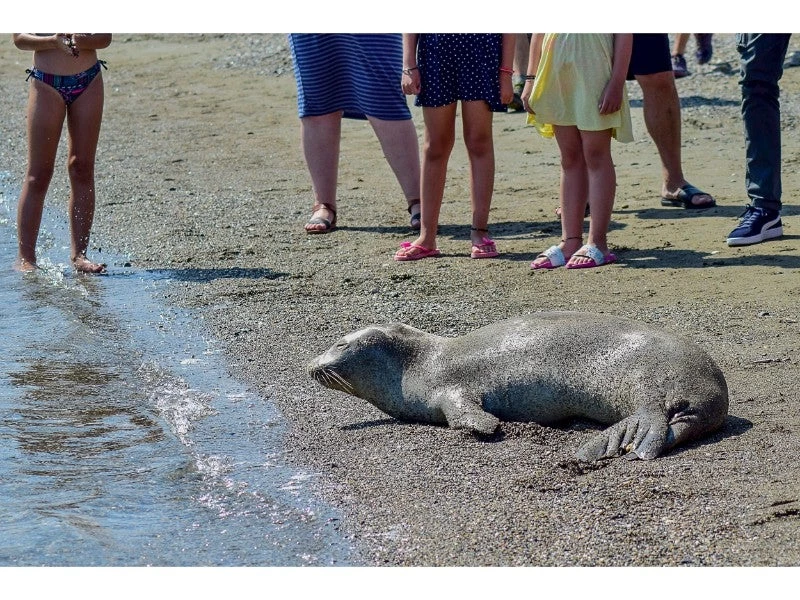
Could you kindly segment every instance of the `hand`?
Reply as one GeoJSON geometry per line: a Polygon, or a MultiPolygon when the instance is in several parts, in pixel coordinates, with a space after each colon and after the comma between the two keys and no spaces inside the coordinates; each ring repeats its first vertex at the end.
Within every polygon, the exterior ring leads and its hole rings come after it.
{"type": "Polygon", "coordinates": [[[401,87],[405,95],[418,95],[421,90],[421,77],[418,69],[413,69],[408,73],[404,71],[401,80],[401,87]]]}
{"type": "Polygon", "coordinates": [[[620,110],[622,105],[623,91],[622,87],[609,82],[606,86],[601,97],[598,108],[601,115],[612,114],[620,110]]]}
{"type": "Polygon", "coordinates": [[[74,57],[78,57],[79,53],[73,38],[73,34],[69,33],[58,33],[56,36],[56,47],[67,54],[74,57]]]}
{"type": "Polygon", "coordinates": [[[509,74],[505,73],[501,73],[500,80],[500,92],[501,102],[506,105],[513,101],[514,93],[513,89],[512,78],[509,74]]]}
{"type": "Polygon", "coordinates": [[[522,103],[525,111],[531,114],[535,114],[534,113],[529,103],[529,100],[533,89],[534,81],[532,80],[526,80],[521,96],[522,103]]]}

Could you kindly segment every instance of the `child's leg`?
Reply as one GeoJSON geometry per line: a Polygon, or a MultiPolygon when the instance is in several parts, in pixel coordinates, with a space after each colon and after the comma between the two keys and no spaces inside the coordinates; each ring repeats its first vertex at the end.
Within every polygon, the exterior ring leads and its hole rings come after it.
{"type": "Polygon", "coordinates": [[[481,244],[484,237],[488,237],[488,222],[494,184],[495,166],[495,160],[492,133],[492,125],[493,115],[486,102],[482,100],[462,102],[462,118],[464,139],[470,161],[471,185],[472,222],[471,239],[473,244],[481,244]]]}
{"type": "MultiPolygon", "coordinates": [[[[303,152],[308,170],[311,178],[315,205],[326,204],[336,208],[336,190],[338,178],[338,168],[341,133],[342,111],[319,116],[301,117],[301,136],[303,152]]],[[[314,211],[312,217],[318,217],[333,223],[335,215],[332,211],[323,207],[314,211]]],[[[328,228],[324,223],[309,223],[304,227],[308,230],[322,231],[328,228]]]]}
{"type": "Polygon", "coordinates": [[[45,197],[51,180],[66,109],[64,102],[58,92],[38,80],[31,80],[27,113],[28,165],[18,204],[17,219],[19,250],[15,268],[22,271],[28,271],[36,268],[35,248],[40,226],[45,197]]]}
{"type": "Polygon", "coordinates": [[[89,261],[86,256],[95,209],[95,158],[102,118],[104,95],[102,76],[98,75],[76,101],[69,106],[67,112],[67,122],[69,134],[69,146],[68,169],[71,187],[70,201],[71,247],[71,258],[74,268],[79,272],[98,273],[104,271],[105,265],[89,261]]]}
{"type": "Polygon", "coordinates": [[[423,107],[423,114],[425,129],[421,175],[421,224],[420,235],[414,244],[431,249],[436,248],[436,239],[441,206],[444,190],[448,163],[455,139],[455,124],[456,102],[442,107],[423,107]]]}
{"type": "MultiPolygon", "coordinates": [[[[616,175],[610,148],[611,142],[611,130],[602,131],[580,131],[583,142],[583,154],[586,165],[588,180],[588,196],[591,209],[589,233],[587,243],[595,246],[606,256],[609,252],[607,241],[607,234],[611,219],[616,187],[616,175]]],[[[575,257],[576,261],[586,262],[591,259],[583,257],[575,257]]]]}
{"type": "MultiPolygon", "coordinates": [[[[559,246],[565,258],[568,259],[582,246],[583,224],[587,198],[587,177],[581,139],[581,132],[575,126],[555,126],[554,130],[561,157],[560,206],[562,229],[562,238],[559,246]]],[[[531,265],[543,264],[549,260],[546,256],[541,255],[531,265]]]]}
{"type": "Polygon", "coordinates": [[[384,120],[367,116],[380,142],[383,152],[399,183],[409,206],[420,202],[420,163],[419,146],[416,129],[412,120],[384,120]]]}

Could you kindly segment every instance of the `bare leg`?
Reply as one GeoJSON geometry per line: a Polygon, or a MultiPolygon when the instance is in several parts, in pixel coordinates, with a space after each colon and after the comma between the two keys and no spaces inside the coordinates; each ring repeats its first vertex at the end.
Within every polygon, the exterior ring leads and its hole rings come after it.
{"type": "MultiPolygon", "coordinates": [[[[581,132],[575,126],[555,126],[554,130],[561,157],[560,208],[560,215],[562,226],[562,239],[559,246],[565,258],[569,259],[582,245],[583,224],[588,195],[588,188],[587,169],[584,157],[581,138],[581,132]]],[[[546,256],[541,256],[532,262],[533,267],[544,264],[550,260],[546,256]]]]}
{"type": "MultiPolygon", "coordinates": [[[[338,168],[341,131],[341,111],[319,116],[301,118],[301,132],[302,146],[306,162],[311,178],[315,205],[327,204],[336,208],[336,190],[338,178],[338,168]]],[[[332,222],[336,216],[331,210],[323,207],[314,211],[312,216],[322,218],[332,222]]],[[[306,230],[322,231],[326,229],[326,225],[309,223],[305,225],[306,230]]]]}
{"type": "MultiPolygon", "coordinates": [[[[421,225],[420,234],[413,244],[429,249],[435,249],[439,217],[445,184],[448,161],[454,145],[456,102],[442,107],[423,107],[425,127],[421,173],[421,225]]],[[[414,252],[412,247],[408,252],[414,252]]]]}
{"type": "Polygon", "coordinates": [[[408,204],[411,205],[419,203],[420,193],[420,162],[419,145],[416,130],[412,120],[383,120],[372,117],[368,118],[380,142],[384,154],[400,185],[408,204]]]}
{"type": "Polygon", "coordinates": [[[686,48],[690,35],[691,34],[685,33],[679,33],[675,35],[675,40],[673,45],[672,54],[673,56],[678,55],[685,55],[686,48]]]}
{"type": "MultiPolygon", "coordinates": [[[[590,223],[587,243],[597,247],[605,256],[609,253],[607,235],[610,224],[616,188],[616,175],[611,153],[611,130],[603,131],[580,131],[583,144],[583,153],[587,169],[588,181],[588,196],[591,207],[590,223]]],[[[580,263],[590,261],[587,257],[573,256],[573,261],[580,263]]]]}
{"type": "Polygon", "coordinates": [[[37,264],[35,250],[42,216],[45,197],[52,177],[56,155],[66,110],[65,105],[57,91],[37,80],[32,80],[30,89],[27,114],[28,164],[18,203],[17,220],[19,250],[15,268],[21,271],[30,271],[35,269],[37,264]]]}
{"type": "Polygon", "coordinates": [[[513,68],[517,78],[517,82],[522,81],[524,84],[524,79],[521,77],[528,73],[527,72],[529,53],[529,41],[528,34],[524,33],[515,34],[515,50],[513,62],[513,68]]]}
{"type": "Polygon", "coordinates": [[[473,244],[479,245],[483,244],[483,238],[488,237],[488,220],[494,186],[495,160],[492,132],[493,115],[485,101],[470,101],[462,103],[463,135],[470,162],[470,171],[472,219],[471,240],[473,244]]]}
{"type": "Polygon", "coordinates": [[[100,273],[105,271],[105,265],[91,261],[86,257],[95,208],[95,158],[103,112],[104,92],[102,76],[98,74],[82,95],[67,108],[67,122],[69,134],[69,146],[68,169],[71,186],[70,202],[69,207],[71,231],[71,261],[76,271],[90,273],[100,273]]]}
{"type": "Polygon", "coordinates": [[[516,112],[520,112],[525,110],[521,98],[525,82],[524,77],[527,73],[529,56],[529,34],[523,33],[518,33],[513,35],[515,36],[515,46],[513,60],[513,68],[514,72],[513,76],[514,92],[514,96],[512,101],[508,106],[508,110],[516,112]]]}
{"type": "MultiPolygon", "coordinates": [[[[666,198],[675,198],[681,187],[688,184],[682,171],[681,156],[681,125],[680,102],[672,73],[666,71],[648,75],[637,75],[636,79],[640,85],[643,95],[643,114],[647,130],[656,145],[661,160],[663,181],[662,188],[662,196],[666,198]]],[[[714,205],[714,198],[708,194],[698,194],[692,198],[692,203],[698,206],[714,205]]]]}
{"type": "Polygon", "coordinates": [[[686,47],[690,34],[675,34],[675,41],[671,55],[673,77],[680,78],[690,75],[690,73],[686,67],[685,54],[686,47]]]}

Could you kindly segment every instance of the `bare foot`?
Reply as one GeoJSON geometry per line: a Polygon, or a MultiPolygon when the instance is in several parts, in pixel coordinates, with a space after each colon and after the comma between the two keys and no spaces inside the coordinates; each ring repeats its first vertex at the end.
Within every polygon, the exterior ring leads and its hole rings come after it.
{"type": "Polygon", "coordinates": [[[18,257],[13,266],[14,270],[25,273],[30,272],[36,271],[38,269],[38,265],[34,262],[18,257]]]}
{"type": "Polygon", "coordinates": [[[96,263],[91,261],[83,255],[81,255],[72,260],[73,267],[76,271],[81,273],[102,274],[106,272],[106,264],[102,263],[96,263]]]}

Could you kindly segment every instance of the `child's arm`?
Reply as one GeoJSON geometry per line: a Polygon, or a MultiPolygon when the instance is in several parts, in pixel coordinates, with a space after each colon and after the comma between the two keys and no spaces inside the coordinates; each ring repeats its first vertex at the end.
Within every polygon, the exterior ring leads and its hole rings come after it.
{"type": "Polygon", "coordinates": [[[516,39],[515,34],[502,34],[502,39],[500,69],[500,97],[502,104],[509,104],[513,99],[513,58],[515,49],[516,39]]]}
{"type": "Polygon", "coordinates": [[[41,35],[29,33],[15,33],[12,37],[14,43],[17,48],[21,50],[32,51],[60,50],[70,55],[75,56],[76,52],[72,38],[72,34],[66,33],[60,33],[45,35],[41,35]]]}
{"type": "Polygon", "coordinates": [[[526,80],[522,95],[523,106],[527,112],[533,114],[529,104],[529,100],[535,80],[529,77],[537,73],[541,55],[542,44],[544,37],[544,33],[534,33],[532,35],[529,47],[529,57],[527,71],[525,75],[526,80]]]}
{"type": "Polygon", "coordinates": [[[79,50],[96,50],[105,48],[109,46],[112,40],[112,34],[108,33],[77,33],[72,34],[73,46],[79,50]]]}
{"type": "Polygon", "coordinates": [[[629,66],[632,48],[632,34],[614,34],[612,65],[612,72],[611,77],[605,88],[600,101],[599,108],[600,115],[609,114],[619,111],[622,105],[623,91],[629,66]]]}
{"type": "Polygon", "coordinates": [[[419,34],[403,34],[403,73],[401,81],[401,86],[405,95],[419,94],[421,90],[421,78],[417,64],[416,57],[416,53],[419,34]]]}

